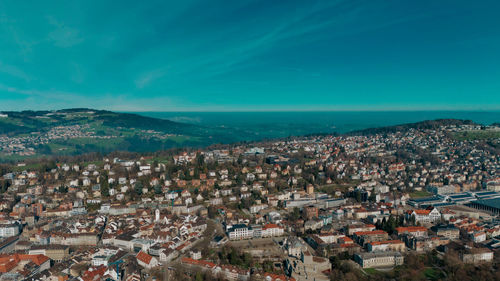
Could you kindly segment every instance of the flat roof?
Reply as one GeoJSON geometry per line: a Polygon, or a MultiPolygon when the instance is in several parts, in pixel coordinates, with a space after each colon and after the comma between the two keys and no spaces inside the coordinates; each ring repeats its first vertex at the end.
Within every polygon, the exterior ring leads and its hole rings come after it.
{"type": "Polygon", "coordinates": [[[496,199],[492,199],[478,200],[471,203],[473,203],[482,205],[493,208],[500,209],[500,198],[494,198],[496,199]]]}

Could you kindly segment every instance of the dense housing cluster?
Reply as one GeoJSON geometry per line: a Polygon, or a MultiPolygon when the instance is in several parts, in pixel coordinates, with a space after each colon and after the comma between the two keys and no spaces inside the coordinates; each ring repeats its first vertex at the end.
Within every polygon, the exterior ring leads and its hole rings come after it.
{"type": "MultiPolygon", "coordinates": [[[[424,129],[412,129],[362,136],[318,136],[257,143],[220,146],[197,150],[176,150],[145,155],[118,154],[92,159],[70,158],[2,166],[0,210],[0,280],[177,280],[184,279],[207,280],[331,280],[357,271],[369,276],[376,269],[402,268],[417,255],[428,253],[435,265],[450,258],[464,264],[496,265],[495,257],[500,246],[500,173],[499,140],[463,140],[455,137],[463,132],[485,130],[479,127],[463,125],[424,129]]],[[[49,133],[49,138],[81,133],[81,129],[61,128],[49,133]]],[[[432,267],[436,275],[445,269],[443,265],[432,267]]],[[[499,130],[492,126],[486,130],[499,130]]]]}

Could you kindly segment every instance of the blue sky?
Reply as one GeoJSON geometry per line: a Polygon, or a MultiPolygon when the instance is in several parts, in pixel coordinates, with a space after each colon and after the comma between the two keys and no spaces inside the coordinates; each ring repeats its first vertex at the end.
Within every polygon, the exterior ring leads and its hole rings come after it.
{"type": "Polygon", "coordinates": [[[237,111],[270,110],[440,110],[500,110],[500,34],[499,1],[424,1],[356,1],[295,1],[197,0],[167,1],[61,1],[7,1],[0,1],[0,110],[47,109],[82,107],[128,111],[237,111]]]}

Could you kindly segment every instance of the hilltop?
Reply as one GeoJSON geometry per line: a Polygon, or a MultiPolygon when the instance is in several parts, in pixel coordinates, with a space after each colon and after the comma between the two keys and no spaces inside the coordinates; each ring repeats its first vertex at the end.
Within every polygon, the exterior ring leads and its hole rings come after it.
{"type": "Polygon", "coordinates": [[[84,108],[76,108],[74,109],[66,109],[54,111],[22,111],[18,112],[12,111],[4,111],[0,113],[7,117],[0,118],[0,134],[12,135],[46,131],[58,126],[66,126],[88,124],[97,130],[101,129],[104,130],[109,129],[124,128],[146,130],[155,130],[167,133],[184,133],[194,126],[167,120],[147,117],[135,114],[125,113],[120,113],[103,110],[96,110],[84,108]]]}
{"type": "MultiPolygon", "coordinates": [[[[333,127],[323,126],[312,124],[266,123],[258,123],[247,126],[217,126],[217,124],[190,124],[152,117],[143,116],[139,114],[114,112],[105,110],[98,110],[86,108],[74,108],[51,111],[6,111],[0,112],[0,161],[17,160],[57,155],[75,155],[93,152],[107,153],[114,151],[139,152],[151,152],[173,148],[180,148],[187,147],[198,148],[220,143],[231,143],[277,139],[293,136],[320,135],[338,135],[341,131],[333,127]]],[[[442,126],[459,125],[478,125],[470,120],[446,119],[438,119],[385,127],[380,127],[354,131],[345,134],[350,135],[362,135],[381,134],[412,129],[435,129],[442,126]]],[[[472,132],[456,132],[451,135],[455,138],[460,140],[469,139],[490,139],[498,136],[499,132],[493,131],[476,131],[472,132]]]]}
{"type": "Polygon", "coordinates": [[[449,126],[472,125],[480,125],[470,120],[448,119],[437,119],[435,120],[428,120],[412,123],[403,124],[391,126],[380,127],[358,130],[347,133],[349,135],[370,135],[377,134],[392,133],[400,131],[405,131],[411,129],[423,130],[436,129],[443,126],[449,126]]]}
{"type": "Polygon", "coordinates": [[[0,158],[15,159],[21,157],[29,157],[47,155],[71,155],[92,152],[108,152],[117,150],[126,151],[151,151],[175,147],[194,146],[201,146],[210,143],[210,130],[198,126],[127,113],[120,113],[103,110],[96,110],[85,108],[77,108],[52,111],[4,111],[0,113],[0,144],[0,158]]]}

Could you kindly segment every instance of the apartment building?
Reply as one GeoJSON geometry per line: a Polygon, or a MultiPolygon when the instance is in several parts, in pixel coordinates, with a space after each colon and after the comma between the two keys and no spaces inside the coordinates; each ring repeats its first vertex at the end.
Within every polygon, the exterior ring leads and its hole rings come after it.
{"type": "Polygon", "coordinates": [[[354,255],[355,261],[363,268],[374,268],[387,267],[391,267],[403,264],[404,260],[403,255],[399,252],[390,251],[386,252],[379,252],[363,253],[359,253],[354,255]]]}

